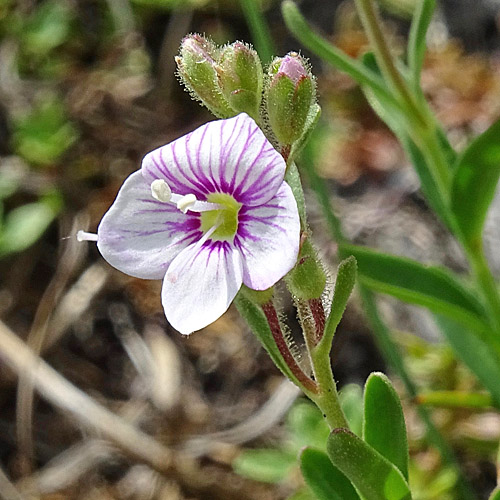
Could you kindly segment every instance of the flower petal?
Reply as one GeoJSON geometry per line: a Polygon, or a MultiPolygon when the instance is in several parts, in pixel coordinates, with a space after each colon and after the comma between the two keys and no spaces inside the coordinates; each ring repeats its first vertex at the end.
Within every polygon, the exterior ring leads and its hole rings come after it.
{"type": "Polygon", "coordinates": [[[191,213],[183,214],[171,204],[160,202],[152,198],[150,185],[144,180],[141,171],[136,171],[127,178],[119,192],[116,199],[102,220],[98,228],[98,247],[102,255],[112,266],[129,275],[146,279],[162,279],[170,263],[180,251],[201,237],[199,217],[191,213]]]}
{"type": "Polygon", "coordinates": [[[234,241],[235,247],[239,249],[243,258],[244,269],[243,282],[248,287],[257,290],[263,290],[269,288],[291,270],[295,264],[298,256],[300,237],[300,222],[296,202],[289,186],[284,181],[275,196],[265,204],[257,207],[244,207],[240,210],[238,231],[234,241]]]}
{"type": "Polygon", "coordinates": [[[204,199],[209,193],[220,192],[233,195],[237,201],[245,205],[254,206],[264,203],[274,196],[283,181],[286,166],[282,157],[273,147],[253,119],[244,113],[230,119],[213,121],[200,127],[191,133],[151,152],[144,158],[142,166],[143,173],[148,182],[161,178],[165,179],[173,191],[179,194],[193,193],[200,199],[204,199]]]}
{"type": "Polygon", "coordinates": [[[164,279],[162,293],[162,301],[166,317],[174,328],[183,334],[189,334],[206,326],[220,317],[228,308],[242,284],[242,265],[240,253],[227,242],[218,241],[214,242],[209,240],[202,245],[194,244],[183,250],[174,260],[171,264],[164,279]]]}

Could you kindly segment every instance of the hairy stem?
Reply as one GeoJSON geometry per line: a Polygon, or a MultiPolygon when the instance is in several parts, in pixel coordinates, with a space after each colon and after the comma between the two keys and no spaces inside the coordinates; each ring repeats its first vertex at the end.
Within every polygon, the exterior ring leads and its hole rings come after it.
{"type": "Polygon", "coordinates": [[[290,349],[288,344],[284,336],[280,321],[272,300],[261,306],[266,318],[275,342],[285,362],[300,384],[310,393],[317,393],[318,389],[317,385],[310,377],[306,375],[298,364],[290,349]]]}

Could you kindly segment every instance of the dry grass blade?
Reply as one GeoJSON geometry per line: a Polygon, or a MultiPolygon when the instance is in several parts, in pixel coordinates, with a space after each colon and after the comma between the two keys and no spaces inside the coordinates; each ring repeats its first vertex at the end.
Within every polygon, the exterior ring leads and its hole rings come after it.
{"type": "Polygon", "coordinates": [[[107,461],[114,454],[115,450],[106,442],[96,439],[91,439],[73,446],[56,457],[43,468],[27,478],[23,478],[17,485],[21,492],[26,495],[37,493],[40,494],[49,494],[71,486],[83,476],[98,465],[107,461]]]}
{"type": "Polygon", "coordinates": [[[29,374],[34,386],[43,397],[62,410],[71,414],[79,423],[115,444],[128,454],[148,464],[158,471],[165,471],[169,466],[171,459],[170,451],[150,436],[142,432],[99,404],[64,378],[30,350],[4,323],[0,322],[0,356],[12,370],[18,374],[23,373],[29,374]]]}
{"type": "MultiPolygon", "coordinates": [[[[68,238],[55,272],[54,276],[46,289],[38,306],[33,323],[28,336],[27,345],[38,355],[42,350],[45,343],[49,322],[55,307],[68,281],[73,274],[74,270],[80,262],[84,254],[84,246],[79,244],[75,238],[68,238]]],[[[18,449],[22,457],[23,472],[27,474],[31,472],[34,458],[32,431],[32,424],[34,400],[32,380],[26,374],[20,373],[17,394],[16,412],[18,449]]],[[[71,224],[70,234],[75,234],[79,227],[85,224],[81,217],[76,217],[71,224]]]]}
{"type": "Polygon", "coordinates": [[[199,436],[189,439],[183,446],[183,451],[187,452],[190,456],[198,457],[209,453],[222,444],[240,444],[254,439],[270,429],[280,421],[301,392],[296,386],[287,379],[284,379],[267,402],[258,411],[243,422],[229,429],[204,436],[199,436]]]}
{"type": "Polygon", "coordinates": [[[23,497],[20,493],[12,483],[2,469],[0,467],[0,500],[23,500],[23,497]]]}

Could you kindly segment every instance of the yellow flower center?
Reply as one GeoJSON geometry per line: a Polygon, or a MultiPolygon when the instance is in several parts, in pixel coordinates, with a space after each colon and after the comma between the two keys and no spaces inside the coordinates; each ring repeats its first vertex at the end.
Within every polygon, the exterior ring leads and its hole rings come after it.
{"type": "Polygon", "coordinates": [[[241,205],[230,195],[223,193],[212,193],[207,197],[207,201],[211,203],[215,203],[223,208],[201,212],[201,230],[205,233],[214,226],[218,226],[211,236],[211,239],[218,241],[232,241],[238,229],[238,215],[241,205]]]}

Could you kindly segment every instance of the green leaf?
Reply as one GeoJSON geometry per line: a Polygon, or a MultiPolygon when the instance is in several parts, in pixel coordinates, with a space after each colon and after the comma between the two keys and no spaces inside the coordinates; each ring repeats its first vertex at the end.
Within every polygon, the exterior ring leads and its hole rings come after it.
{"type": "Polygon", "coordinates": [[[270,483],[276,483],[285,480],[292,470],[297,464],[297,458],[292,454],[276,449],[256,449],[254,450],[246,450],[239,454],[232,464],[234,471],[240,475],[258,481],[270,483]]]}
{"type": "Polygon", "coordinates": [[[436,4],[436,0],[420,0],[417,4],[412,23],[409,35],[408,48],[408,63],[414,88],[420,89],[420,77],[421,69],[423,64],[426,47],[426,34],[431,21],[436,4]]]}
{"type": "Polygon", "coordinates": [[[500,408],[500,357],[495,349],[492,349],[490,344],[475,335],[452,319],[441,315],[435,315],[435,320],[444,336],[460,360],[464,362],[477,377],[491,394],[493,396],[495,407],[500,408]]]}
{"type": "Polygon", "coordinates": [[[24,48],[31,53],[43,56],[63,43],[69,38],[72,18],[72,10],[66,2],[62,2],[58,0],[48,0],[41,3],[32,15],[24,25],[20,35],[24,43],[24,48]]]}
{"type": "Polygon", "coordinates": [[[250,300],[240,291],[235,298],[234,303],[242,317],[243,317],[268,353],[275,364],[283,373],[287,377],[291,380],[296,382],[296,378],[287,365],[277,347],[264,314],[260,307],[255,304],[250,300]]]}
{"type": "Polygon", "coordinates": [[[357,271],[357,265],[356,260],[352,255],[344,260],[339,264],[330,313],[327,318],[322,339],[316,347],[317,351],[325,349],[330,350],[333,337],[344,312],[349,298],[356,281],[357,271]]]}
{"type": "Polygon", "coordinates": [[[377,451],[347,429],[336,429],[331,433],[327,446],[327,452],[334,466],[338,468],[352,483],[360,495],[369,500],[411,500],[411,495],[408,485],[400,471],[377,451]]]}
{"type": "Polygon", "coordinates": [[[464,286],[452,273],[443,268],[427,266],[409,259],[381,253],[368,248],[352,245],[342,244],[341,249],[342,255],[353,255],[357,258],[360,279],[363,284],[376,291],[388,294],[406,302],[426,307],[432,311],[446,315],[453,318],[467,326],[481,332],[489,329],[481,318],[484,312],[483,308],[471,291],[464,286]]]}
{"type": "Polygon", "coordinates": [[[322,451],[312,448],[305,448],[300,456],[300,460],[301,470],[306,483],[315,494],[318,500],[359,500],[359,497],[351,483],[331,462],[327,454],[322,451]]]}
{"type": "Polygon", "coordinates": [[[317,407],[307,402],[300,402],[294,405],[288,414],[287,419],[287,426],[290,431],[293,440],[298,449],[307,446],[312,446],[321,449],[326,449],[326,442],[330,432],[328,425],[317,407]]]}
{"type": "Polygon", "coordinates": [[[500,173],[500,119],[487,130],[475,139],[467,148],[459,159],[456,167],[452,185],[451,200],[451,207],[461,231],[467,243],[473,248],[480,240],[483,227],[489,206],[494,196],[500,173]]]}
{"type": "Polygon", "coordinates": [[[59,207],[51,200],[47,199],[39,202],[27,204],[11,210],[6,216],[0,237],[0,257],[25,250],[40,238],[59,211],[59,207]]]}
{"type": "Polygon", "coordinates": [[[368,378],[365,386],[364,399],[364,410],[363,439],[371,446],[400,470],[404,477],[408,481],[408,465],[409,459],[408,446],[405,422],[402,407],[398,396],[388,378],[383,373],[372,373],[368,378]]]}
{"type": "Polygon", "coordinates": [[[14,144],[18,154],[35,165],[48,165],[56,161],[77,139],[78,133],[73,125],[67,120],[65,107],[56,96],[51,96],[36,107],[27,115],[17,120],[13,137],[14,144]]]}
{"type": "Polygon", "coordinates": [[[362,438],[363,418],[363,393],[361,387],[356,384],[348,384],[342,388],[339,394],[339,398],[341,406],[351,431],[358,436],[362,438]]]}

